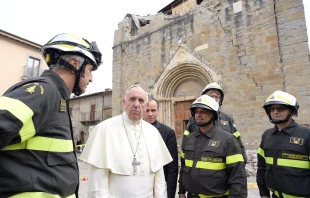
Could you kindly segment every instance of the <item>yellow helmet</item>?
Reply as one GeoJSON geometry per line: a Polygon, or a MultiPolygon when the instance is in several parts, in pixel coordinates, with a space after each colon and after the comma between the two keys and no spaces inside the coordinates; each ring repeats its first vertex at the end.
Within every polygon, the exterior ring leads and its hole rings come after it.
{"type": "Polygon", "coordinates": [[[46,62],[49,67],[54,64],[59,63],[64,66],[71,70],[75,73],[75,81],[73,89],[73,93],[78,96],[82,94],[82,90],[79,85],[80,77],[84,77],[85,69],[86,65],[90,63],[93,66],[92,69],[94,71],[98,68],[102,61],[101,60],[102,55],[101,54],[98,47],[95,42],[90,43],[85,39],[84,39],[72,34],[63,33],[55,36],[43,46],[40,49],[44,58],[46,62]],[[67,54],[82,56],[85,60],[78,69],[73,66],[69,63],[60,57],[67,54]]]}
{"type": "Polygon", "coordinates": [[[200,127],[205,126],[206,126],[217,119],[218,115],[219,108],[219,104],[211,97],[207,95],[202,95],[193,102],[190,108],[192,116],[195,120],[195,109],[197,108],[201,108],[209,110],[213,112],[214,112],[214,116],[208,122],[204,123],[202,123],[196,122],[196,125],[200,127]]]}
{"type": "Polygon", "coordinates": [[[292,95],[286,92],[280,91],[278,90],[273,93],[266,99],[263,107],[265,110],[267,115],[268,115],[271,122],[276,124],[280,123],[287,122],[291,115],[288,115],[287,119],[285,120],[272,120],[270,114],[270,109],[271,105],[275,104],[279,104],[288,106],[292,108],[293,110],[292,116],[293,115],[299,116],[298,115],[298,113],[299,105],[295,97],[292,95]]]}
{"type": "Polygon", "coordinates": [[[220,104],[218,105],[222,105],[222,104],[224,97],[224,93],[222,88],[218,83],[214,82],[213,83],[207,84],[205,88],[203,90],[201,94],[202,95],[206,94],[208,91],[213,90],[219,91],[221,94],[220,104]]]}
{"type": "Polygon", "coordinates": [[[59,55],[64,54],[76,54],[88,59],[92,62],[93,67],[93,71],[97,69],[100,65],[102,62],[101,58],[102,56],[97,45],[96,46],[96,42],[91,42],[90,44],[87,40],[72,34],[64,33],[63,34],[59,34],[54,37],[43,46],[41,47],[40,52],[41,50],[43,56],[46,61],[48,66],[49,66],[56,63],[59,57],[59,55]]]}
{"type": "Polygon", "coordinates": [[[207,95],[202,95],[193,102],[190,108],[191,110],[198,107],[206,109],[213,111],[218,112],[219,108],[219,104],[211,97],[207,95]]]}

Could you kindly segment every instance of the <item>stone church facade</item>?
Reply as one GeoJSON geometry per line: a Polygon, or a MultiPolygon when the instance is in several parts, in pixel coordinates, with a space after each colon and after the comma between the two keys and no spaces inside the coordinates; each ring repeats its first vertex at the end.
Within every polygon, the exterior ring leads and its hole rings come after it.
{"type": "Polygon", "coordinates": [[[233,117],[245,143],[246,147],[253,147],[257,148],[264,130],[272,126],[262,107],[265,99],[274,91],[281,90],[291,93],[296,97],[300,105],[299,117],[294,119],[299,123],[310,126],[310,68],[308,42],[304,11],[302,0],[215,0],[193,1],[193,5],[182,6],[183,1],[175,0],[157,14],[148,16],[126,15],[124,20],[120,22],[114,36],[113,57],[113,84],[112,105],[113,115],[118,115],[123,111],[122,104],[122,99],[127,88],[132,85],[137,83],[146,88],[160,103],[159,121],[175,129],[178,138],[180,138],[190,116],[189,108],[191,104],[200,94],[205,85],[211,82],[217,82],[222,85],[225,95],[222,110],[233,117]]]}

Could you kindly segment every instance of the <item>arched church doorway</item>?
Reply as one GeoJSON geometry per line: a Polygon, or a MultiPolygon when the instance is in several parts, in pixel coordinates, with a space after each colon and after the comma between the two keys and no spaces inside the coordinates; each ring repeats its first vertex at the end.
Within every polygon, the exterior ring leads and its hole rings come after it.
{"type": "Polygon", "coordinates": [[[211,82],[216,82],[221,83],[221,72],[217,71],[214,65],[200,56],[195,52],[186,46],[182,44],[171,57],[167,64],[155,79],[155,83],[151,91],[152,93],[158,101],[161,109],[159,112],[158,119],[165,124],[173,128],[174,128],[179,144],[181,140],[191,114],[189,109],[193,101],[200,96],[201,92],[206,85],[211,82]]]}

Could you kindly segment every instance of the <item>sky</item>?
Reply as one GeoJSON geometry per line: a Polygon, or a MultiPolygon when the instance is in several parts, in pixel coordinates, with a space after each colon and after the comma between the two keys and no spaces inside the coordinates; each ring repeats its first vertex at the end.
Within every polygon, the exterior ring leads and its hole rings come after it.
{"type": "Polygon", "coordinates": [[[107,88],[112,88],[112,64],[114,32],[118,27],[118,23],[121,22],[127,13],[143,16],[155,14],[173,0],[112,0],[108,1],[98,0],[55,0],[51,1],[33,0],[0,0],[0,29],[15,35],[34,42],[43,45],[57,34],[62,33],[72,33],[77,35],[90,41],[96,41],[99,48],[103,56],[103,63],[97,71],[93,72],[93,82],[89,84],[86,94],[103,91],[107,88]]]}
{"type": "MultiPolygon", "coordinates": [[[[0,29],[15,35],[34,42],[43,45],[54,36],[60,33],[72,33],[91,41],[96,41],[103,56],[103,63],[97,71],[93,72],[93,77],[94,81],[87,88],[86,94],[103,91],[107,88],[112,88],[112,61],[114,32],[118,27],[118,23],[121,22],[127,13],[143,16],[156,14],[156,13],[174,0],[112,0],[108,1],[98,0],[55,0],[51,1],[33,0],[0,0],[0,29]]],[[[310,31],[310,0],[304,0],[307,27],[309,28],[308,35],[310,31]]]]}

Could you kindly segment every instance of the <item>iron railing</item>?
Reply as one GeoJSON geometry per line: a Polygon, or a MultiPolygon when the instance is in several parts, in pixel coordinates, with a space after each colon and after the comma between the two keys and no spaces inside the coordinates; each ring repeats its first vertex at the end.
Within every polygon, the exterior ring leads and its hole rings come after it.
{"type": "Polygon", "coordinates": [[[81,113],[80,116],[81,116],[80,119],[81,122],[90,121],[100,121],[104,120],[102,118],[102,111],[93,111],[91,112],[81,113]]]}

